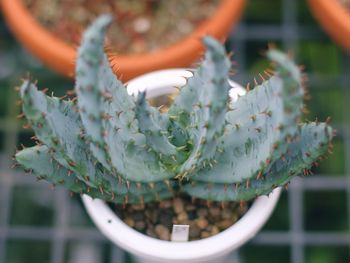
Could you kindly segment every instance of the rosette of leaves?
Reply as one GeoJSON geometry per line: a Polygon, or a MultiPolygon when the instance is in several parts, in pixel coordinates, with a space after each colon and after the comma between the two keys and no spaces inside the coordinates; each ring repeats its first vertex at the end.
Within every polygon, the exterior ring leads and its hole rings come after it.
{"type": "Polygon", "coordinates": [[[20,89],[23,112],[36,135],[37,145],[17,152],[15,156],[17,162],[40,179],[44,179],[56,185],[61,185],[74,192],[81,193],[116,203],[140,203],[164,199],[183,192],[195,197],[218,201],[245,201],[269,193],[276,187],[287,184],[294,176],[307,173],[309,168],[322,157],[330,146],[334,130],[326,123],[301,123],[304,92],[301,73],[298,67],[286,54],[274,49],[267,50],[267,56],[274,66],[274,73],[235,102],[230,101],[228,78],[231,65],[222,45],[209,36],[202,39],[206,49],[205,57],[167,111],[161,112],[148,104],[145,92],[140,92],[136,98],[128,95],[125,86],[114,76],[104,51],[104,40],[106,29],[111,21],[110,16],[105,15],[98,18],[84,34],[78,53],[76,72],[75,99],[69,100],[46,95],[29,80],[24,81],[20,89]]]}

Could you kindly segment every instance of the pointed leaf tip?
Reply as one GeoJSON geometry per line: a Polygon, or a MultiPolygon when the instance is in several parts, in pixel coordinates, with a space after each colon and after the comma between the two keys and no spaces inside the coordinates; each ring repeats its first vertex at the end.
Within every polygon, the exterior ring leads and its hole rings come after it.
{"type": "Polygon", "coordinates": [[[23,98],[30,88],[32,83],[31,84],[30,80],[24,80],[20,88],[20,94],[22,98],[23,98]]]}
{"type": "Polygon", "coordinates": [[[104,28],[111,24],[111,23],[113,20],[113,16],[109,14],[102,14],[104,15],[100,15],[90,27],[90,28],[93,27],[104,28]]]}
{"type": "Polygon", "coordinates": [[[202,40],[203,44],[205,45],[207,50],[214,50],[223,54],[226,54],[226,52],[222,44],[216,39],[210,36],[204,36],[202,40]]]}
{"type": "Polygon", "coordinates": [[[137,96],[137,104],[141,105],[141,104],[145,103],[146,99],[146,91],[141,91],[143,92],[139,92],[137,96]]]}

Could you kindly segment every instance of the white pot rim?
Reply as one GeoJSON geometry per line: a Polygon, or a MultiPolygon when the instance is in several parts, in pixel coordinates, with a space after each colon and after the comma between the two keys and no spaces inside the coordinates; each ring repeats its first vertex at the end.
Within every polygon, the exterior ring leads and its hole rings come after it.
{"type": "MultiPolygon", "coordinates": [[[[226,254],[242,245],[254,236],[261,228],[270,216],[280,196],[281,188],[277,188],[268,196],[261,196],[256,199],[248,211],[234,225],[214,236],[200,240],[181,243],[158,240],[140,233],[126,225],[112,210],[104,201],[97,199],[93,199],[87,195],[83,195],[82,199],[88,213],[101,232],[113,242],[122,248],[140,257],[146,258],[162,262],[194,262],[213,259],[226,254]]],[[[157,71],[143,75],[129,82],[127,87],[129,93],[135,95],[140,91],[147,89],[148,95],[153,96],[168,94],[175,89],[171,87],[184,85],[188,77],[192,76],[191,71],[180,69],[170,69],[157,71]],[[164,88],[165,84],[168,88],[164,88]]],[[[232,97],[244,95],[245,91],[238,84],[229,82],[235,88],[231,89],[235,94],[229,93],[232,97]]]]}

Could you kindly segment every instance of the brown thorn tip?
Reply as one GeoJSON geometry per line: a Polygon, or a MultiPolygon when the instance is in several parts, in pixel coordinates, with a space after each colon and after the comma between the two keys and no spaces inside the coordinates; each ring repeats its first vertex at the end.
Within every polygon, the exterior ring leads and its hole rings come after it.
{"type": "Polygon", "coordinates": [[[269,42],[267,46],[268,46],[268,49],[276,49],[276,44],[273,42],[269,42]]]}
{"type": "Polygon", "coordinates": [[[275,71],[274,70],[270,68],[266,68],[265,71],[272,75],[276,74],[275,73],[275,71]]]}
{"type": "Polygon", "coordinates": [[[250,181],[249,178],[246,182],[246,189],[249,189],[250,185],[250,181]]]}
{"type": "Polygon", "coordinates": [[[288,50],[287,53],[288,58],[292,60],[293,58],[294,60],[294,54],[292,50],[288,50]]]}
{"type": "Polygon", "coordinates": [[[263,77],[261,73],[259,73],[259,75],[261,79],[263,82],[266,81],[264,77],[263,77]]]}
{"type": "Polygon", "coordinates": [[[246,86],[246,89],[249,93],[250,89],[250,82],[248,82],[246,86]]]}
{"type": "Polygon", "coordinates": [[[227,57],[230,59],[233,57],[234,53],[233,51],[229,51],[231,52],[227,53],[227,57]]]}
{"type": "Polygon", "coordinates": [[[334,136],[338,135],[337,134],[337,130],[335,129],[333,129],[332,134],[334,136]]]}
{"type": "Polygon", "coordinates": [[[241,210],[243,210],[245,205],[245,202],[244,201],[240,201],[239,204],[241,210]]]}
{"type": "Polygon", "coordinates": [[[265,75],[269,78],[273,75],[271,74],[266,70],[263,71],[265,75]]]}
{"type": "Polygon", "coordinates": [[[259,172],[256,178],[257,180],[261,179],[263,174],[262,171],[259,171],[259,172]]]}
{"type": "Polygon", "coordinates": [[[17,119],[20,119],[24,117],[25,116],[24,112],[21,113],[16,116],[17,119]]]}
{"type": "MultiPolygon", "coordinates": [[[[22,125],[22,128],[25,129],[29,129],[33,126],[29,123],[22,125]]],[[[38,126],[37,124],[38,128],[42,128],[42,127],[39,123],[38,126]]]]}
{"type": "Polygon", "coordinates": [[[66,94],[69,96],[71,96],[75,95],[75,90],[69,90],[67,92],[66,90],[66,94]]]}

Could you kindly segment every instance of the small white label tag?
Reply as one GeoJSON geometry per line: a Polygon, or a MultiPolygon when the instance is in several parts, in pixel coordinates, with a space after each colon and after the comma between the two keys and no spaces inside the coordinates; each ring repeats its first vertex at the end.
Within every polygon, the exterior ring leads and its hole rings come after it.
{"type": "Polygon", "coordinates": [[[171,241],[178,242],[184,242],[188,241],[189,235],[189,225],[173,225],[171,239],[171,241]]]}

